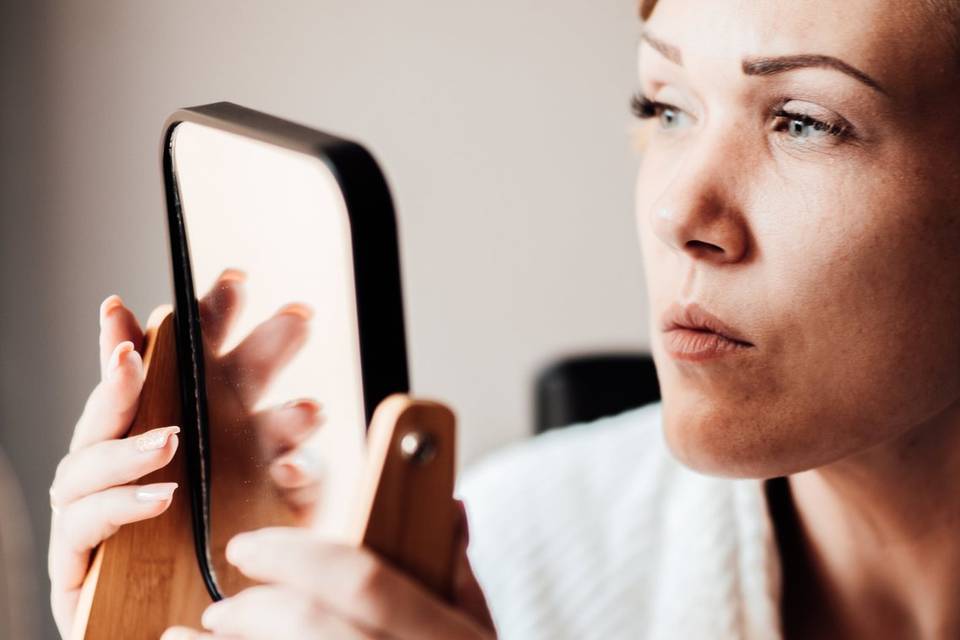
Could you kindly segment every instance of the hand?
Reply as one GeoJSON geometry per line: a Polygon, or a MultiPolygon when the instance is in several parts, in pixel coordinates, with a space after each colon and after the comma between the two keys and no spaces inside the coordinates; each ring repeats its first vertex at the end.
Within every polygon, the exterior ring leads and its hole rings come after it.
{"type": "Polygon", "coordinates": [[[211,605],[204,613],[202,623],[208,633],[180,627],[170,628],[160,640],[272,640],[276,638],[319,639],[473,640],[492,639],[495,635],[482,593],[473,576],[466,555],[465,518],[456,575],[453,604],[444,602],[368,550],[318,541],[308,530],[292,528],[270,528],[239,535],[232,539],[227,549],[227,558],[244,574],[265,584],[246,589],[235,596],[211,605]]]}
{"type": "MultiPolygon", "coordinates": [[[[122,525],[159,516],[170,506],[177,484],[161,483],[139,486],[131,483],[169,464],[177,450],[179,426],[162,425],[136,437],[124,438],[137,409],[145,373],[141,356],[144,334],[136,318],[117,295],[104,300],[100,309],[100,357],[101,381],[90,394],[74,431],[68,454],[60,461],[50,491],[52,518],[48,558],[53,616],[62,637],[69,636],[81,587],[88,570],[92,549],[115,533],[122,525]]],[[[303,474],[284,474],[286,461],[296,454],[296,446],[320,425],[319,405],[307,399],[285,408],[263,410],[254,423],[262,445],[275,457],[270,476],[293,501],[309,492],[312,480],[303,474]]],[[[288,332],[303,323],[288,318],[290,311],[283,308],[222,357],[228,358],[251,376],[250,384],[265,385],[293,354],[285,349],[276,358],[264,357],[264,341],[255,336],[276,335],[276,331],[265,331],[264,326],[288,332]]],[[[239,302],[242,274],[228,269],[200,302],[201,314],[229,323],[233,302],[239,302]]],[[[209,322],[205,326],[214,342],[222,337],[221,324],[209,322]]]]}
{"type": "MultiPolygon", "coordinates": [[[[204,343],[204,363],[212,464],[221,468],[211,479],[211,509],[215,512],[235,510],[237,504],[244,502],[250,507],[244,514],[245,530],[273,524],[290,524],[307,521],[316,505],[319,488],[316,465],[301,445],[324,423],[321,404],[310,398],[294,399],[282,404],[260,408],[261,400],[277,376],[303,347],[308,338],[312,311],[303,304],[289,303],[253,329],[227,351],[224,346],[244,304],[244,273],[229,268],[223,272],[200,306],[200,317],[204,343]],[[278,489],[281,500],[273,498],[278,489]]],[[[242,524],[238,519],[213,513],[214,537],[219,538],[230,531],[223,523],[242,524]]],[[[217,543],[222,551],[225,538],[217,543]]]]}

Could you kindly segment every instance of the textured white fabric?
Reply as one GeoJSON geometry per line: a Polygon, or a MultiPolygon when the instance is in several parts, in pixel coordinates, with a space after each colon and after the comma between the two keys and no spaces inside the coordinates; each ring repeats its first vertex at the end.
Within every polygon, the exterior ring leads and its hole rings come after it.
{"type": "Polygon", "coordinates": [[[775,640],[781,638],[779,627],[780,574],[776,548],[761,481],[713,478],[690,471],[672,458],[662,435],[659,403],[614,417],[546,434],[499,453],[468,471],[458,488],[466,504],[470,526],[470,559],[488,600],[500,638],[521,639],[775,640]]]}

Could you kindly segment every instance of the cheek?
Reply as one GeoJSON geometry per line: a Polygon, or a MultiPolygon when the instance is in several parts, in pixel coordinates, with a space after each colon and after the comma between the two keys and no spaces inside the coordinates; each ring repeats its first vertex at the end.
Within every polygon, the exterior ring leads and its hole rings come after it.
{"type": "MultiPolygon", "coordinates": [[[[836,188],[822,191],[779,189],[764,192],[783,194],[779,201],[756,202],[752,228],[760,248],[754,262],[742,269],[739,279],[726,280],[739,299],[764,307],[763,347],[752,360],[742,361],[736,370],[684,369],[664,355],[656,339],[651,341],[664,395],[664,425],[668,442],[677,457],[696,470],[719,475],[770,477],[824,465],[899,435],[945,410],[960,397],[960,251],[960,211],[952,211],[943,203],[924,201],[901,183],[894,191],[880,179],[869,188],[861,176],[855,189],[836,188]]],[[[672,258],[658,246],[641,216],[638,220],[649,275],[651,296],[676,294],[663,265],[672,258]]],[[[638,196],[638,216],[644,215],[643,200],[638,196]]]]}
{"type": "Polygon", "coordinates": [[[877,183],[875,191],[833,201],[842,205],[835,220],[824,221],[816,231],[828,241],[816,252],[797,292],[797,303],[805,309],[806,359],[810,366],[800,382],[817,389],[842,412],[859,419],[862,424],[849,426],[851,438],[875,442],[932,417],[956,400],[960,386],[960,254],[955,248],[960,240],[957,212],[945,210],[935,201],[924,202],[923,191],[910,198],[910,189],[891,191],[877,183]]]}

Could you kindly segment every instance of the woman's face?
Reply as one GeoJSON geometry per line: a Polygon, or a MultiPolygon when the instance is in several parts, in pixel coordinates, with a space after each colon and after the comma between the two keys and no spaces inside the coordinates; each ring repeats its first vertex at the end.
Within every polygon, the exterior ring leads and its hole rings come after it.
{"type": "Polygon", "coordinates": [[[960,406],[960,67],[947,24],[914,3],[855,0],[841,2],[746,0],[661,0],[646,25],[640,51],[641,108],[650,117],[637,188],[637,218],[650,294],[652,345],[663,391],[666,437],[676,456],[696,470],[723,475],[769,477],[824,465],[909,431],[960,406]],[[674,352],[685,343],[661,331],[663,316],[673,306],[695,304],[714,314],[746,343],[719,356],[692,360],[674,352]]]}

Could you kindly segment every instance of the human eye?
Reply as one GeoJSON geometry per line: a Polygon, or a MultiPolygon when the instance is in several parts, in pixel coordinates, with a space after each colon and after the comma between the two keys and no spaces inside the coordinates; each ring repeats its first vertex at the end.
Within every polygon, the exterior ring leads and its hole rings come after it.
{"type": "Polygon", "coordinates": [[[854,128],[846,120],[839,116],[825,112],[819,113],[801,104],[793,104],[788,102],[773,110],[772,119],[772,131],[781,134],[789,141],[799,144],[837,144],[855,138],[854,128]]]}
{"type": "Polygon", "coordinates": [[[657,119],[661,129],[668,130],[676,129],[690,124],[692,120],[691,116],[682,109],[671,104],[651,99],[640,93],[636,93],[631,100],[631,110],[636,117],[643,120],[657,119]]]}

